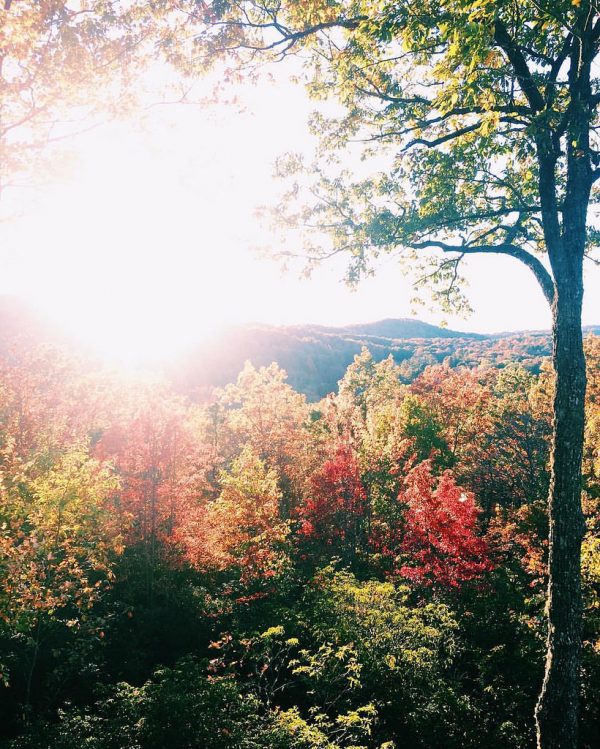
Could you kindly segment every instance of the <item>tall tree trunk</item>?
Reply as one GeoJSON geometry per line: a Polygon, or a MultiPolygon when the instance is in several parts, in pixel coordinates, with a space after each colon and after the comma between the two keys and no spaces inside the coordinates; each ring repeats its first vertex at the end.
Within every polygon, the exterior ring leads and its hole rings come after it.
{"type": "Polygon", "coordinates": [[[539,749],[576,749],[579,693],[582,606],[580,576],[580,556],[584,525],[581,504],[581,466],[583,450],[586,376],[581,324],[583,289],[581,264],[571,258],[557,280],[553,312],[553,361],[556,377],[549,513],[550,534],[549,549],[549,581],[547,607],[548,625],[547,654],[544,680],[536,711],[537,743],[539,749]]]}

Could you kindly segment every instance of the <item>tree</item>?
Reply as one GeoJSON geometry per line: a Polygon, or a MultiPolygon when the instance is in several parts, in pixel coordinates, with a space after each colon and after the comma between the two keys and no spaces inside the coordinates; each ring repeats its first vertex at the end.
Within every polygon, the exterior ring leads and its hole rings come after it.
{"type": "Polygon", "coordinates": [[[218,403],[226,409],[227,417],[226,421],[233,450],[239,450],[239,445],[248,444],[257,456],[278,474],[281,493],[281,509],[283,517],[288,517],[308,478],[310,467],[314,460],[306,428],[309,412],[305,397],[296,391],[286,382],[287,374],[274,363],[267,367],[256,369],[247,361],[235,384],[228,385],[221,393],[218,403]]]}
{"type": "Polygon", "coordinates": [[[600,497],[600,336],[588,336],[585,341],[586,349],[586,357],[588,376],[588,385],[586,397],[586,432],[584,456],[584,475],[586,490],[593,497],[600,497]]]}
{"type": "Polygon", "coordinates": [[[51,148],[67,136],[89,128],[94,123],[91,118],[110,108],[114,112],[122,109],[129,99],[122,94],[129,86],[133,71],[143,62],[142,45],[148,37],[151,18],[148,13],[140,14],[140,3],[110,3],[100,0],[74,4],[67,1],[4,0],[1,7],[0,40],[0,198],[6,188],[22,184],[25,173],[30,177],[48,156],[51,148]]]}
{"type": "Polygon", "coordinates": [[[411,390],[422,397],[434,411],[440,423],[444,425],[444,433],[453,461],[464,461],[470,446],[490,429],[486,423],[486,411],[491,395],[485,381],[490,373],[483,370],[459,368],[453,369],[446,365],[429,366],[411,385],[411,390]]]}
{"type": "Polygon", "coordinates": [[[360,354],[355,356],[339,383],[339,400],[343,407],[357,409],[362,419],[366,420],[369,410],[379,406],[397,405],[404,394],[404,388],[400,385],[398,369],[394,363],[391,356],[379,362],[374,360],[368,348],[363,347],[360,354]]]}
{"type": "Polygon", "coordinates": [[[94,451],[95,456],[113,464],[120,481],[119,489],[115,494],[115,512],[127,525],[126,546],[135,556],[127,555],[126,559],[137,559],[146,600],[151,606],[160,595],[160,572],[166,560],[177,556],[178,551],[175,532],[181,517],[196,505],[198,495],[206,492],[210,486],[207,475],[209,462],[206,441],[196,434],[191,421],[196,412],[183,398],[175,396],[165,385],[158,383],[139,383],[133,388],[121,383],[114,383],[113,389],[105,397],[110,409],[102,428],[98,430],[94,451]]]}
{"type": "MultiPolygon", "coordinates": [[[[357,281],[369,270],[372,258],[386,252],[396,253],[419,271],[418,284],[431,283],[442,306],[466,304],[461,290],[461,263],[471,255],[502,255],[524,264],[535,276],[553,314],[553,361],[556,378],[549,506],[550,530],[547,661],[544,682],[536,714],[539,746],[545,749],[576,745],[581,620],[580,551],[584,526],[581,505],[581,471],[586,380],[581,328],[583,262],[599,236],[587,219],[600,169],[596,127],[600,92],[593,65],[600,48],[600,15],[593,0],[423,0],[417,4],[410,0],[231,0],[183,4],[124,4],[126,15],[113,14],[120,4],[93,4],[74,15],[64,2],[34,4],[43,13],[38,32],[26,22],[29,5],[5,2],[5,16],[24,8],[21,26],[34,32],[22,47],[2,35],[4,103],[12,90],[27,103],[29,79],[51,87],[52,62],[69,74],[86,68],[63,63],[61,40],[79,38],[72,19],[101,19],[115,28],[85,25],[90,39],[118,40],[118,18],[126,18],[122,28],[140,29],[142,39],[154,32],[167,56],[189,72],[191,58],[203,69],[227,56],[238,68],[300,51],[312,62],[311,91],[318,97],[336,96],[343,106],[338,117],[315,116],[314,127],[323,137],[324,165],[308,168],[312,178],[297,179],[286,202],[292,219],[329,234],[330,242],[309,242],[309,259],[316,263],[334,254],[348,253],[348,280],[357,281]],[[344,151],[362,148],[366,157],[359,179],[336,165],[351,163],[344,151]],[[19,79],[32,48],[33,68],[19,79]]],[[[294,157],[282,163],[282,172],[293,177],[303,165],[294,157]]],[[[104,50],[92,48],[84,62],[103,56],[104,50]]]]}
{"type": "Polygon", "coordinates": [[[189,509],[176,532],[190,563],[198,568],[225,570],[232,568],[239,570],[241,582],[272,578],[284,570],[287,564],[286,548],[289,531],[288,523],[280,517],[281,494],[276,471],[268,468],[262,460],[255,455],[250,446],[246,446],[233,462],[229,471],[222,471],[220,478],[221,492],[217,500],[202,503],[195,509],[189,509]]]}
{"type": "Polygon", "coordinates": [[[111,565],[115,554],[122,549],[121,528],[111,512],[109,497],[118,485],[108,466],[90,458],[85,448],[80,446],[55,447],[54,452],[36,454],[24,465],[18,483],[4,480],[0,486],[0,514],[2,521],[0,536],[0,553],[3,595],[0,599],[0,620],[26,632],[44,615],[69,618],[76,624],[79,615],[92,606],[108,580],[112,578],[111,565]]]}
{"type": "Polygon", "coordinates": [[[149,385],[129,391],[124,387],[117,391],[117,401],[114,405],[110,420],[99,437],[95,446],[96,456],[113,462],[123,485],[118,495],[120,510],[131,517],[132,523],[128,541],[146,546],[150,565],[156,553],[157,540],[164,540],[173,529],[177,515],[184,509],[190,497],[194,497],[206,482],[202,474],[203,463],[200,442],[192,434],[188,404],[182,399],[171,394],[164,386],[149,385]]]}
{"type": "Polygon", "coordinates": [[[486,543],[477,534],[477,518],[479,511],[472,495],[457,485],[450,471],[445,471],[437,481],[432,473],[430,461],[423,461],[408,474],[398,500],[405,506],[404,525],[400,546],[404,562],[398,572],[407,578],[429,584],[437,583],[445,586],[458,587],[463,583],[478,578],[492,567],[487,555],[486,543]]]}
{"type": "Polygon", "coordinates": [[[480,490],[484,491],[486,504],[498,503],[504,506],[508,504],[530,504],[542,501],[548,492],[548,454],[551,423],[549,410],[536,399],[536,378],[519,365],[509,364],[499,374],[494,385],[494,397],[489,406],[490,427],[478,442],[479,449],[472,450],[473,464],[467,470],[481,471],[480,490]]]}
{"type": "Polygon", "coordinates": [[[364,550],[366,539],[366,522],[368,498],[360,476],[359,467],[350,449],[344,445],[340,445],[331,460],[326,461],[320,470],[313,475],[308,496],[299,513],[301,519],[300,536],[310,541],[316,546],[317,556],[321,555],[324,549],[326,559],[336,555],[348,562],[355,562],[360,552],[364,550]]]}
{"type": "MultiPolygon", "coordinates": [[[[326,166],[309,166],[318,181],[296,178],[288,198],[288,218],[329,233],[330,243],[309,242],[308,256],[314,263],[341,252],[348,254],[348,280],[356,281],[369,270],[371,259],[385,252],[397,253],[415,267],[430,266],[417,281],[433,283],[434,295],[445,306],[465,304],[461,289],[461,263],[471,255],[505,255],[526,266],[533,274],[553,313],[553,362],[556,378],[549,506],[550,532],[547,659],[543,686],[536,712],[538,744],[542,749],[576,747],[581,628],[580,551],[584,526],[581,505],[581,470],[586,379],[581,326],[583,260],[596,244],[597,232],[587,222],[589,206],[597,200],[594,185],[600,175],[596,128],[600,91],[592,65],[600,49],[600,13],[592,0],[496,0],[397,1],[391,2],[314,0],[310,2],[242,0],[203,6],[206,29],[197,35],[194,43],[217,60],[220,52],[233,57],[236,65],[253,63],[263,53],[273,60],[300,50],[312,63],[311,91],[318,97],[336,96],[343,106],[339,118],[314,117],[314,129],[322,135],[326,166]],[[375,157],[370,175],[360,180],[342,169],[332,172],[333,153],[360,147],[375,157]]],[[[301,159],[291,158],[283,165],[282,172],[294,176],[302,169],[301,159]]]]}

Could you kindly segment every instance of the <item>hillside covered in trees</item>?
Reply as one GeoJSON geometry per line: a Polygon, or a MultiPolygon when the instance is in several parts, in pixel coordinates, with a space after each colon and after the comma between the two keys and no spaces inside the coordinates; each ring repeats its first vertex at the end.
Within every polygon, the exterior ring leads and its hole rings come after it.
{"type": "MultiPolygon", "coordinates": [[[[378,360],[365,349],[347,367],[336,393],[312,404],[289,384],[281,367],[246,365],[235,380],[200,402],[177,393],[167,384],[119,380],[51,347],[6,346],[0,362],[0,729],[6,749],[125,749],[237,749],[464,748],[521,749],[535,746],[531,715],[541,680],[546,576],[548,463],[553,379],[546,361],[534,372],[511,360],[511,339],[502,340],[505,360],[471,366],[431,363],[412,377],[391,358],[378,360]]],[[[598,543],[598,502],[600,498],[600,338],[586,338],[589,383],[584,471],[587,532],[582,550],[585,617],[581,746],[590,749],[600,741],[600,547],[598,543]]],[[[459,345],[475,347],[489,343],[483,339],[459,345]]]]}
{"type": "MultiPolygon", "coordinates": [[[[500,368],[517,362],[530,371],[538,374],[542,364],[551,354],[551,334],[547,331],[527,331],[494,335],[468,334],[428,325],[416,320],[385,320],[376,323],[340,328],[313,326],[297,326],[285,327],[250,325],[230,328],[213,340],[207,341],[188,352],[167,373],[182,392],[201,395],[213,386],[222,386],[233,380],[247,360],[258,366],[267,366],[275,360],[287,373],[289,383],[311,401],[316,401],[335,390],[346,369],[363,348],[367,348],[377,362],[390,356],[399,367],[399,377],[408,384],[429,365],[445,363],[451,367],[487,365],[500,368]]],[[[585,331],[600,333],[600,327],[590,326],[585,331]]]]}
{"type": "MultiPolygon", "coordinates": [[[[500,369],[515,362],[537,375],[551,355],[552,341],[550,331],[525,331],[488,335],[455,331],[413,319],[391,319],[340,327],[312,325],[281,326],[252,324],[227,327],[187,349],[170,363],[154,365],[155,371],[165,377],[179,393],[200,401],[209,397],[212,390],[234,382],[247,361],[257,368],[268,366],[274,362],[287,373],[287,383],[314,403],[330,393],[337,392],[339,382],[356,356],[366,347],[376,363],[390,357],[398,367],[400,381],[408,385],[430,365],[445,364],[451,368],[486,366],[500,369]]],[[[22,346],[57,346],[72,354],[94,362],[91,351],[37,314],[29,305],[9,297],[0,297],[0,354],[9,350],[14,341],[19,340],[22,346]]],[[[585,334],[600,334],[600,325],[584,327],[585,334]]],[[[102,366],[97,359],[94,366],[102,366]]]]}

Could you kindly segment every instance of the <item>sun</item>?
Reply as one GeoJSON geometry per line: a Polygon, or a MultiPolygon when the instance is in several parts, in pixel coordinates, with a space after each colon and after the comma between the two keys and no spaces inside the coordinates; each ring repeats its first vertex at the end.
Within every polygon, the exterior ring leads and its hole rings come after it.
{"type": "Polygon", "coordinates": [[[26,233],[30,270],[27,278],[28,294],[34,296],[39,307],[103,356],[126,363],[165,358],[176,353],[193,331],[196,337],[208,334],[214,324],[214,305],[222,280],[219,265],[219,250],[215,224],[215,205],[210,206],[196,190],[194,204],[185,190],[177,188],[177,174],[160,158],[154,158],[124,130],[118,140],[96,140],[81,154],[76,172],[66,184],[54,189],[26,233]]]}
{"type": "Polygon", "coordinates": [[[201,137],[188,140],[196,146],[192,153],[169,141],[174,136],[168,127],[156,128],[149,134],[122,122],[80,141],[69,176],[44,194],[44,199],[13,238],[19,246],[13,270],[23,293],[40,311],[106,359],[125,365],[151,363],[175,356],[184,347],[209,335],[225,323],[244,320],[243,301],[250,287],[258,297],[268,292],[262,286],[251,244],[258,240],[252,189],[248,189],[247,172],[253,169],[252,158],[246,165],[232,164],[232,148],[227,149],[228,131],[218,141],[214,123],[206,123],[201,137]]]}
{"type": "MultiPolygon", "coordinates": [[[[253,252],[255,247],[276,246],[277,238],[256,216],[256,207],[275,203],[282,187],[273,176],[273,161],[293,143],[296,150],[310,149],[306,133],[307,101],[291,98],[272,107],[273,88],[255,90],[255,100],[245,113],[228,108],[209,112],[197,107],[180,107],[152,117],[143,128],[137,122],[123,121],[101,126],[67,145],[73,154],[60,179],[40,193],[39,201],[23,203],[21,219],[2,226],[0,293],[19,296],[35,306],[38,311],[107,362],[128,368],[154,366],[173,358],[230,324],[261,322],[273,324],[316,323],[332,325],[411,315],[412,288],[388,256],[384,270],[365,280],[354,294],[340,283],[345,271],[345,258],[317,270],[310,282],[300,282],[294,272],[283,277],[276,263],[253,252]]],[[[498,258],[491,273],[488,257],[484,267],[474,266],[473,302],[478,311],[478,320],[448,319],[452,328],[487,331],[497,328],[497,310],[503,303],[501,278],[509,279],[516,298],[527,305],[528,327],[548,327],[547,308],[542,298],[533,298],[527,269],[517,272],[507,258],[498,258]]],[[[523,307],[517,303],[503,313],[503,327],[522,327],[523,307]]],[[[594,295],[588,293],[588,318],[595,323],[594,295]]],[[[289,245],[301,246],[301,238],[291,235],[289,245]]],[[[436,324],[438,317],[419,313],[422,318],[436,324]]],[[[598,285],[598,273],[587,284],[598,285]]]]}
{"type": "Polygon", "coordinates": [[[182,349],[209,336],[224,325],[261,319],[276,323],[293,320],[292,306],[305,310],[307,290],[298,295],[295,282],[281,280],[278,268],[271,261],[259,258],[253,249],[271,241],[267,229],[256,220],[256,207],[273,201],[278,188],[273,177],[273,161],[288,147],[290,138],[301,146],[306,138],[307,103],[303,97],[292,98],[273,115],[272,88],[256,88],[245,111],[226,106],[158,108],[144,123],[123,120],[102,126],[69,143],[69,165],[51,187],[43,190],[37,203],[23,210],[23,217],[10,228],[3,250],[10,244],[10,266],[2,281],[1,293],[16,294],[34,303],[38,310],[102,357],[124,366],[153,363],[176,356],[182,349]]]}

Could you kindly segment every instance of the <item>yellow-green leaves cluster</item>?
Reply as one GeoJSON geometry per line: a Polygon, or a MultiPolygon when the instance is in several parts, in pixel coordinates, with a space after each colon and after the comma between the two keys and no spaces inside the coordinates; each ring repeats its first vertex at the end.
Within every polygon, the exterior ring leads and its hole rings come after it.
{"type": "Polygon", "coordinates": [[[117,482],[110,468],[90,457],[84,446],[74,446],[36,459],[25,466],[17,484],[2,477],[0,488],[0,616],[8,627],[28,631],[40,617],[59,618],[75,626],[93,605],[112,578],[112,564],[122,549],[121,533],[110,507],[111,495],[117,487],[117,482]]]}

